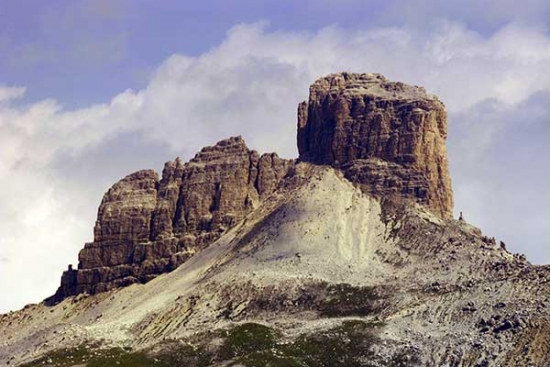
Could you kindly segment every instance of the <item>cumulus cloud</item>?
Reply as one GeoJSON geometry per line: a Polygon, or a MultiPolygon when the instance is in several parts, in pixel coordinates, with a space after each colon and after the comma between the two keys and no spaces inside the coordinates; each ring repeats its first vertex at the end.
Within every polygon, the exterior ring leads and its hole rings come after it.
{"type": "Polygon", "coordinates": [[[342,70],[383,73],[391,79],[424,86],[444,100],[450,113],[451,132],[449,142],[457,205],[472,221],[509,241],[508,247],[515,251],[528,252],[535,261],[550,261],[550,253],[544,251],[544,242],[550,233],[544,219],[549,202],[548,176],[542,169],[549,151],[548,94],[550,87],[550,39],[543,29],[510,24],[487,36],[473,31],[458,23],[443,21],[429,29],[395,27],[356,31],[330,27],[314,32],[293,32],[271,31],[265,23],[245,24],[234,27],[219,45],[196,57],[175,54],[160,65],[145,88],[137,91],[127,90],[113,97],[109,102],[75,110],[63,110],[62,101],[48,100],[22,106],[13,101],[24,93],[24,88],[0,87],[0,190],[1,256],[9,261],[0,263],[0,291],[11,296],[0,300],[0,311],[18,307],[28,302],[39,300],[54,292],[66,263],[75,262],[77,252],[85,241],[91,240],[95,211],[107,184],[138,168],[160,168],[162,162],[178,155],[188,158],[201,147],[231,135],[242,134],[251,147],[264,151],[276,151],[286,157],[295,157],[295,117],[297,103],[307,98],[308,85],[322,75],[342,70]]]}

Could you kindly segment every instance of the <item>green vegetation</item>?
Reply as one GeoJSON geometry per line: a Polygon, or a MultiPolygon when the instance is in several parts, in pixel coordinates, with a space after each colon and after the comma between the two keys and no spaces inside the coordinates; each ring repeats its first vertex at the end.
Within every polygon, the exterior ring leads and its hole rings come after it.
{"type": "Polygon", "coordinates": [[[143,352],[131,352],[120,348],[100,349],[94,346],[81,346],[72,349],[66,348],[54,351],[35,361],[23,365],[20,367],[50,366],[53,367],[68,367],[76,365],[85,365],[88,367],[104,367],[108,366],[131,367],[141,367],[156,366],[153,361],[143,352]]]}
{"type": "Polygon", "coordinates": [[[250,354],[243,357],[237,358],[230,366],[261,367],[309,367],[308,365],[296,358],[292,356],[278,355],[276,350],[263,350],[265,351],[255,352],[250,354]]]}
{"type": "Polygon", "coordinates": [[[220,351],[220,356],[226,360],[239,356],[243,356],[258,351],[268,350],[274,347],[276,343],[278,335],[274,330],[264,325],[253,323],[246,323],[244,324],[238,325],[227,331],[222,332],[222,336],[225,340],[220,351]]]}
{"type": "Polygon", "coordinates": [[[327,293],[319,306],[320,315],[326,317],[364,316],[372,314],[380,310],[381,304],[380,300],[382,299],[378,289],[374,287],[356,287],[346,283],[340,283],[342,284],[328,285],[326,289],[327,293]]]}
{"type": "Polygon", "coordinates": [[[100,367],[109,366],[132,367],[146,367],[155,365],[151,359],[143,352],[131,352],[118,348],[112,348],[112,349],[97,351],[95,353],[87,364],[87,367],[100,367]]]}
{"type": "Polygon", "coordinates": [[[403,349],[389,360],[383,361],[375,353],[375,345],[380,342],[376,335],[379,328],[383,327],[383,323],[369,323],[359,320],[348,320],[333,328],[312,333],[304,334],[291,341],[283,339],[277,331],[265,325],[250,323],[241,324],[220,332],[211,332],[203,334],[193,345],[174,340],[165,341],[153,349],[137,352],[119,348],[101,349],[96,346],[83,346],[72,349],[64,349],[53,352],[23,367],[49,366],[56,367],[68,367],[78,365],[90,367],[207,367],[222,362],[230,362],[227,366],[264,367],[366,367],[378,365],[382,362],[391,367],[419,366],[419,358],[403,349]]]}
{"type": "Polygon", "coordinates": [[[372,366],[371,362],[374,358],[374,354],[372,351],[372,346],[377,343],[378,339],[373,332],[373,325],[360,321],[346,321],[340,326],[315,334],[304,335],[298,338],[295,342],[288,346],[285,353],[296,357],[307,366],[330,367],[353,367],[372,366]]]}
{"type": "Polygon", "coordinates": [[[63,349],[52,352],[41,358],[30,363],[22,365],[21,367],[36,367],[40,366],[57,367],[68,367],[78,365],[89,367],[165,367],[188,366],[205,367],[211,365],[212,360],[203,349],[197,349],[189,345],[183,345],[177,342],[167,342],[163,347],[162,351],[154,354],[143,351],[133,352],[129,350],[118,348],[103,349],[91,346],[82,346],[72,349],[63,349]]]}
{"type": "Polygon", "coordinates": [[[370,348],[379,340],[374,334],[375,329],[381,325],[368,323],[361,321],[356,320],[352,321],[346,321],[339,326],[319,333],[303,335],[288,344],[277,342],[276,333],[272,330],[264,326],[252,324],[246,324],[229,333],[234,337],[227,339],[231,344],[236,343],[241,346],[238,350],[243,354],[236,354],[237,357],[232,365],[243,365],[247,367],[353,367],[373,366],[368,360],[374,358],[370,348]],[[250,338],[252,334],[256,335],[255,339],[250,338]]]}
{"type": "Polygon", "coordinates": [[[157,367],[177,367],[181,366],[198,367],[206,367],[211,365],[215,360],[215,356],[213,352],[207,348],[207,345],[194,346],[189,344],[182,344],[180,341],[173,341],[163,342],[161,350],[155,353],[150,353],[153,357],[154,363],[150,366],[157,367]]]}

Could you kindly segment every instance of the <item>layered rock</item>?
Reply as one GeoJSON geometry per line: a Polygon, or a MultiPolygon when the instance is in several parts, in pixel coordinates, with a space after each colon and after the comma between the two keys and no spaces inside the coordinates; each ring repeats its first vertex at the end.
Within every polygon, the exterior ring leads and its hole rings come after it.
{"type": "Polygon", "coordinates": [[[285,162],[273,154],[261,156],[247,149],[241,138],[232,138],[202,150],[189,162],[167,162],[160,180],[153,171],[138,171],[115,184],[105,196],[98,213],[94,239],[80,254],[80,269],[65,271],[57,297],[84,292],[94,292],[147,279],[185,261],[173,274],[138,288],[111,293],[108,297],[80,297],[56,306],[28,305],[22,310],[0,316],[0,364],[5,365],[77,365],[137,359],[147,364],[228,366],[240,363],[317,366],[550,366],[550,266],[531,265],[524,256],[512,253],[463,219],[443,220],[407,200],[378,201],[370,195],[362,195],[358,187],[372,194],[415,200],[445,217],[452,204],[444,146],[446,124],[442,104],[421,89],[389,82],[380,76],[341,74],[322,79],[313,86],[310,102],[299,108],[299,133],[300,159],[318,164],[285,162]],[[206,251],[184,261],[247,215],[246,221],[206,251]],[[235,335],[247,335],[243,348],[235,348],[235,335]]]}
{"type": "Polygon", "coordinates": [[[293,161],[282,159],[275,154],[265,154],[261,156],[255,151],[249,150],[240,136],[221,141],[214,146],[203,148],[190,162],[184,163],[179,159],[166,163],[160,181],[156,172],[149,170],[139,171],[124,178],[111,187],[105,195],[99,208],[94,233],[94,241],[86,244],[79,254],[78,270],[70,268],[63,274],[60,289],[47,301],[54,303],[68,296],[83,293],[92,294],[139,282],[146,282],[160,274],[174,269],[195,253],[220,237],[223,233],[241,220],[267,196],[273,192],[287,172],[293,161]]]}
{"type": "MultiPolygon", "coordinates": [[[[276,189],[294,163],[280,158],[274,153],[261,155],[248,149],[240,136],[221,141],[214,146],[203,148],[190,162],[184,163],[179,159],[166,163],[161,178],[152,170],[138,171],[119,181],[106,193],[100,206],[94,232],[94,241],[86,244],[80,253],[78,269],[69,269],[63,274],[61,287],[49,301],[56,302],[67,296],[86,292],[91,294],[139,282],[146,282],[159,274],[173,270],[195,253],[207,246],[240,221],[276,189]]],[[[444,105],[422,88],[389,81],[380,75],[341,73],[321,78],[311,86],[309,101],[300,104],[298,111],[298,145],[300,160],[340,168],[347,179],[360,185],[363,191],[378,197],[395,196],[414,200],[442,217],[451,217],[453,201],[445,146],[447,123],[444,105]]]]}
{"type": "Polygon", "coordinates": [[[341,73],[321,78],[310,87],[309,101],[301,103],[298,109],[298,145],[300,160],[320,164],[331,165],[342,169],[349,180],[359,183],[366,192],[380,197],[394,195],[412,199],[426,206],[442,217],[452,217],[453,199],[445,143],[447,132],[447,118],[443,103],[420,87],[391,82],[379,74],[363,74],[341,73]]]}

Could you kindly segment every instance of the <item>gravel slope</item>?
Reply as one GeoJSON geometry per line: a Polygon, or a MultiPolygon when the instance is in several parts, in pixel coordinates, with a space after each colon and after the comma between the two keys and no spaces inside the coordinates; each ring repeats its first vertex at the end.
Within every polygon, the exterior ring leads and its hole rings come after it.
{"type": "Polygon", "coordinates": [[[55,306],[31,305],[17,312],[0,316],[0,366],[15,365],[29,361],[51,350],[96,341],[102,344],[146,348],[168,338],[186,338],[205,330],[214,330],[246,321],[260,322],[283,331],[286,338],[329,328],[350,318],[385,323],[380,335],[383,341],[377,352],[382,356],[405,346],[419,355],[424,366],[550,366],[548,307],[550,300],[548,268],[532,266],[521,256],[510,254],[469,224],[459,221],[443,221],[417,206],[388,199],[381,201],[365,195],[333,169],[300,164],[293,175],[265,203],[219,240],[194,256],[172,273],[162,275],[143,285],[136,285],[103,294],[70,298],[55,306]],[[344,297],[334,290],[349,285],[344,297]]]}

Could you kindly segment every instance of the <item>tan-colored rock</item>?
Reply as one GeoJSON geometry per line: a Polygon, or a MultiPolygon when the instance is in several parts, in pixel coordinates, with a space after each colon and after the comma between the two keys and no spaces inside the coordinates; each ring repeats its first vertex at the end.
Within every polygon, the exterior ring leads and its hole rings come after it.
{"type": "Polygon", "coordinates": [[[62,283],[56,294],[48,301],[54,303],[70,295],[85,293],[92,294],[139,282],[146,282],[160,274],[174,269],[195,253],[217,239],[227,230],[244,218],[251,210],[260,205],[261,199],[272,194],[294,161],[279,158],[275,153],[259,156],[257,152],[249,150],[241,137],[233,137],[219,142],[214,146],[203,148],[195,157],[185,164],[179,159],[165,164],[161,181],[156,172],[149,170],[139,171],[124,178],[114,185],[105,195],[100,206],[94,232],[94,242],[86,244],[79,254],[79,270],[68,270],[63,274],[62,283]]]}
{"type": "Polygon", "coordinates": [[[104,196],[98,212],[98,216],[94,230],[94,242],[115,241],[131,241],[136,242],[148,240],[150,236],[150,218],[152,213],[156,206],[157,196],[158,174],[152,170],[143,170],[129,175],[114,185],[104,196]]]}
{"type": "Polygon", "coordinates": [[[121,180],[106,193],[99,209],[94,241],[81,250],[79,270],[70,268],[63,274],[61,287],[49,304],[78,293],[98,293],[140,282],[144,283],[182,264],[173,272],[142,286],[89,296],[82,294],[57,305],[37,304],[0,316],[0,365],[53,365],[62,357],[70,365],[116,358],[113,349],[123,351],[123,357],[196,367],[207,359],[210,365],[233,365],[240,361],[273,356],[283,364],[346,366],[550,366],[550,266],[531,265],[523,255],[513,254],[463,218],[447,219],[453,204],[445,152],[446,119],[443,104],[420,88],[389,82],[381,76],[343,73],[322,78],[312,86],[310,102],[300,104],[298,140],[301,159],[313,163],[282,160],[274,154],[259,155],[247,148],[241,138],[232,138],[203,149],[187,164],[178,159],[165,165],[161,181],[153,171],[140,171],[121,180]],[[228,354],[226,348],[233,334],[261,335],[274,341],[228,354]],[[312,352],[303,354],[304,341],[312,352]],[[220,242],[203,250],[218,237],[220,242]],[[223,233],[240,221],[234,231],[223,233]]]}
{"type": "Polygon", "coordinates": [[[321,78],[310,87],[309,101],[301,104],[298,109],[298,145],[300,160],[335,166],[345,171],[347,178],[362,185],[366,192],[378,196],[396,193],[403,197],[411,198],[428,207],[435,213],[443,217],[452,217],[453,199],[446,152],[447,118],[444,106],[435,96],[426,92],[424,88],[393,82],[378,74],[364,74],[340,73],[321,78]]]}
{"type": "MultiPolygon", "coordinates": [[[[159,274],[173,270],[193,255],[216,240],[258,206],[276,190],[295,162],[279,158],[275,153],[261,155],[248,149],[242,137],[233,137],[204,148],[185,164],[179,159],[166,163],[160,181],[155,171],[145,170],[129,175],[114,185],[105,195],[99,209],[92,243],[88,243],[80,253],[78,270],[69,270],[63,275],[61,287],[50,302],[56,302],[69,295],[84,293],[92,294],[139,282],[146,282],[159,274]]],[[[298,111],[298,146],[301,160],[340,168],[347,179],[360,185],[363,191],[378,197],[392,196],[413,199],[444,218],[452,216],[452,194],[445,145],[447,130],[446,112],[442,103],[422,88],[391,82],[379,75],[340,73],[321,78],[311,86],[309,102],[300,104],[298,111]]]]}

